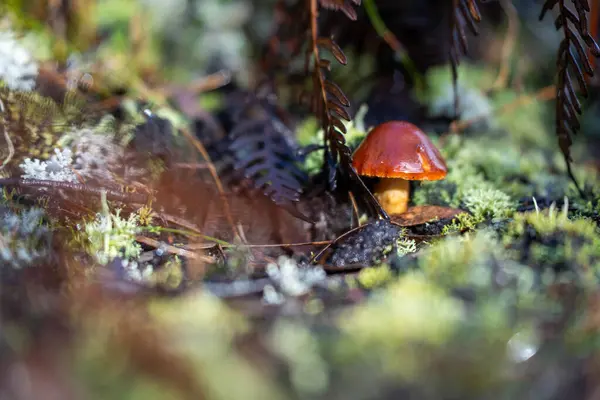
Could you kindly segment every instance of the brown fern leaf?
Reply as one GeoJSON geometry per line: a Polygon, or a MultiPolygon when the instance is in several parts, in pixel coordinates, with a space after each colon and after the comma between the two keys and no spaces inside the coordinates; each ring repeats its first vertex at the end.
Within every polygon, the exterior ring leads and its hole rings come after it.
{"type": "Polygon", "coordinates": [[[453,0],[453,4],[450,24],[451,32],[450,60],[451,64],[454,93],[454,101],[456,113],[458,113],[459,103],[457,87],[458,75],[458,68],[461,57],[465,55],[468,51],[468,47],[465,29],[468,28],[472,34],[477,35],[478,32],[476,23],[481,22],[481,16],[475,0],[453,0]]]}
{"type": "Polygon", "coordinates": [[[556,122],[556,132],[560,148],[565,158],[569,175],[579,191],[583,195],[575,179],[571,169],[571,162],[570,147],[572,143],[571,136],[579,132],[580,126],[577,114],[581,115],[582,111],[581,103],[577,96],[574,80],[575,79],[583,97],[588,97],[588,86],[585,78],[594,76],[594,72],[591,61],[591,56],[600,57],[600,48],[598,44],[590,33],[587,15],[591,11],[587,0],[570,0],[575,8],[575,13],[568,7],[566,0],[546,0],[542,7],[539,19],[543,19],[547,12],[554,8],[558,9],[558,15],[555,20],[555,26],[558,31],[562,28],[564,36],[558,49],[557,62],[558,76],[555,118],[556,122]]]}
{"type": "MultiPolygon", "coordinates": [[[[312,111],[320,121],[324,132],[324,142],[327,148],[325,155],[325,165],[328,165],[327,158],[332,157],[335,161],[339,161],[341,169],[352,181],[356,182],[364,193],[368,204],[377,216],[388,219],[389,217],[361,179],[352,165],[351,149],[346,145],[344,134],[347,132],[342,120],[351,120],[347,110],[351,103],[338,85],[327,79],[326,74],[331,68],[331,62],[323,58],[321,52],[326,49],[338,63],[345,65],[348,61],[343,51],[332,38],[320,37],[317,20],[318,14],[318,6],[324,0],[310,0],[310,38],[305,65],[308,73],[309,67],[312,63],[312,76],[313,92],[310,98],[312,111]]],[[[346,5],[350,5],[349,1],[335,0],[326,0],[327,6],[331,8],[336,7],[348,14],[346,5]]],[[[360,0],[353,0],[353,4],[360,4],[360,0]]]]}
{"type": "Polygon", "coordinates": [[[354,21],[357,19],[357,15],[356,11],[354,7],[361,5],[361,0],[319,0],[319,4],[325,9],[338,10],[342,11],[348,18],[354,21]]]}

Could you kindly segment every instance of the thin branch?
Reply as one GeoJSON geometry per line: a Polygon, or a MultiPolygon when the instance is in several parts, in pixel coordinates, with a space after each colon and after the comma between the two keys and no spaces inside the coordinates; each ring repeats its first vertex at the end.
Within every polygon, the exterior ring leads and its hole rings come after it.
{"type": "Polygon", "coordinates": [[[498,75],[492,87],[495,89],[505,88],[509,79],[511,56],[513,54],[519,30],[519,18],[517,10],[511,0],[500,0],[500,4],[507,16],[508,20],[508,26],[505,40],[502,47],[501,63],[498,75]]]}
{"type": "MultiPolygon", "coordinates": [[[[7,125],[8,124],[3,124],[2,128],[4,137],[7,144],[8,154],[6,158],[0,167],[0,171],[5,168],[12,159],[14,155],[15,151],[14,150],[14,145],[12,141],[8,132],[7,125]]],[[[3,113],[5,112],[5,107],[3,102],[0,98],[0,112],[3,113]]]]}
{"type": "Polygon", "coordinates": [[[215,262],[214,258],[196,253],[183,248],[181,248],[171,245],[165,243],[145,236],[140,236],[138,235],[135,240],[139,242],[155,248],[164,248],[168,253],[188,258],[202,261],[210,263],[214,263],[215,262]]]}
{"type": "Polygon", "coordinates": [[[215,167],[207,151],[204,146],[199,140],[189,133],[187,129],[180,129],[186,138],[198,151],[202,156],[207,164],[209,171],[215,182],[219,194],[223,202],[224,213],[235,237],[241,238],[240,232],[236,229],[236,225],[234,221],[229,203],[224,190],[224,187],[219,177],[215,167]]]}

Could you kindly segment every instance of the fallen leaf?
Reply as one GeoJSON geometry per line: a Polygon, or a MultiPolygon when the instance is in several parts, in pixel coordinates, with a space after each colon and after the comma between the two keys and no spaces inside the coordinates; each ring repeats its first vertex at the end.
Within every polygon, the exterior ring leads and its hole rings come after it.
{"type": "Polygon", "coordinates": [[[423,224],[437,220],[452,218],[461,213],[467,212],[460,209],[448,207],[428,205],[423,205],[419,206],[410,207],[405,213],[391,216],[391,220],[395,223],[401,226],[406,227],[414,226],[423,224]]]}

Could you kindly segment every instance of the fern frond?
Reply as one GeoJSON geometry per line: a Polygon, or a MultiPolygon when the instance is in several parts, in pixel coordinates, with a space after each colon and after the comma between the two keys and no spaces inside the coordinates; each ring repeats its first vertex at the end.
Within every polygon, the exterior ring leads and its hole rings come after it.
{"type": "Polygon", "coordinates": [[[453,4],[450,23],[451,29],[450,61],[452,72],[454,95],[455,112],[458,113],[459,103],[457,86],[458,76],[458,67],[460,63],[460,59],[468,52],[468,45],[466,35],[466,29],[468,28],[474,36],[478,34],[477,23],[481,21],[481,16],[475,0],[453,0],[453,4]]]}
{"type": "Polygon", "coordinates": [[[290,146],[276,127],[272,120],[265,118],[260,120],[246,121],[238,124],[230,134],[231,140],[230,149],[234,157],[234,169],[243,173],[245,178],[249,180],[255,188],[259,189],[277,205],[283,205],[287,203],[298,201],[304,184],[308,178],[304,172],[298,167],[294,149],[290,146]]]}
{"type": "Polygon", "coordinates": [[[271,103],[255,94],[249,94],[245,99],[245,104],[232,117],[232,125],[226,136],[207,145],[207,150],[215,163],[222,181],[237,191],[254,192],[258,190],[273,202],[298,218],[309,220],[296,209],[294,205],[299,200],[309,176],[299,167],[301,161],[291,139],[293,134],[277,115],[278,109],[271,103]]]}
{"type": "Polygon", "coordinates": [[[575,13],[568,7],[566,0],[546,0],[542,7],[539,19],[542,20],[549,11],[555,8],[559,11],[555,21],[556,30],[562,29],[564,37],[558,49],[557,62],[558,76],[555,118],[556,122],[556,133],[560,148],[564,156],[567,167],[568,173],[580,192],[582,193],[575,179],[571,169],[571,162],[570,147],[572,143],[572,137],[581,129],[578,117],[582,112],[581,102],[577,96],[574,79],[576,80],[578,88],[585,99],[588,95],[588,88],[585,76],[592,77],[594,73],[590,57],[600,57],[600,47],[591,34],[589,28],[587,14],[591,11],[587,0],[571,0],[575,9],[575,13]]]}
{"type": "Polygon", "coordinates": [[[325,7],[343,10],[351,19],[353,14],[348,15],[348,7],[352,8],[351,3],[359,5],[361,1],[355,0],[348,1],[340,0],[310,0],[310,40],[306,58],[306,72],[312,64],[312,82],[311,109],[320,122],[324,133],[324,142],[326,146],[324,165],[326,169],[330,157],[334,162],[339,161],[342,171],[353,181],[357,183],[366,196],[368,203],[378,216],[388,219],[389,217],[361,179],[352,165],[352,156],[350,148],[346,144],[345,137],[346,129],[342,120],[351,120],[347,110],[351,103],[340,87],[326,77],[326,73],[332,69],[330,61],[322,57],[322,51],[327,50],[339,64],[346,65],[347,59],[344,53],[337,43],[331,38],[320,36],[317,19],[319,10],[318,5],[325,3],[325,7]]]}

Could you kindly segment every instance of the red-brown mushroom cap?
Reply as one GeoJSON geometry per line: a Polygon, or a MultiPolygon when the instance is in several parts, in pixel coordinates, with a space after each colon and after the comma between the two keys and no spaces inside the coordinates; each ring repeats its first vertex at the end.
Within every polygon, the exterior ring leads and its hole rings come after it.
{"type": "Polygon", "coordinates": [[[374,128],[357,148],[353,156],[353,165],[359,175],[387,178],[401,178],[407,180],[441,180],[447,175],[447,167],[441,154],[424,132],[411,123],[399,121],[390,121],[382,124],[374,128]]]}

